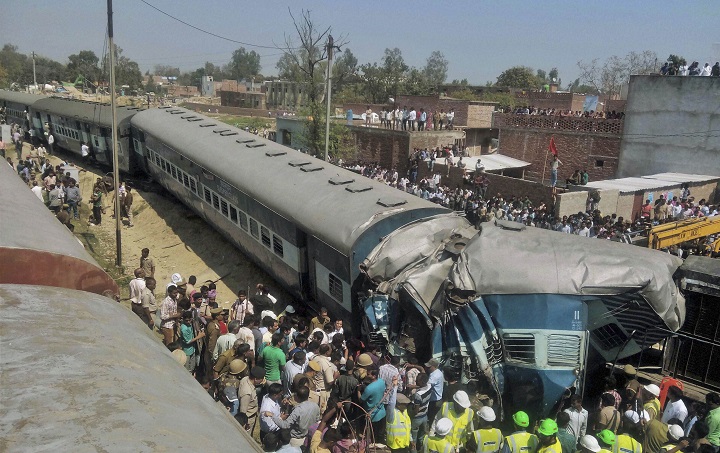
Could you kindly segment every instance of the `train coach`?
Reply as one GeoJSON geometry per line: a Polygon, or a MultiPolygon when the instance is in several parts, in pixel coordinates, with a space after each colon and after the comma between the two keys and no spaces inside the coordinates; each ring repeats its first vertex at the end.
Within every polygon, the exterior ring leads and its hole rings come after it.
{"type": "MultiPolygon", "coordinates": [[[[32,127],[36,129],[42,125],[32,122],[32,117],[31,113],[34,103],[46,97],[45,96],[5,90],[0,90],[0,107],[4,108],[5,114],[5,120],[6,124],[19,124],[26,132],[32,127]]],[[[9,140],[4,141],[9,142],[9,140]]]]}
{"type": "Polygon", "coordinates": [[[299,298],[312,300],[329,308],[332,314],[348,319],[353,311],[351,287],[360,273],[358,266],[385,235],[414,220],[449,211],[445,208],[236,128],[182,108],[158,108],[137,113],[130,122],[138,139],[136,146],[147,159],[149,174],[225,236],[299,298]]]}
{"type": "Polygon", "coordinates": [[[222,406],[217,403],[177,361],[135,314],[105,295],[114,296],[119,290],[112,278],[103,271],[69,230],[61,224],[7,165],[0,165],[0,307],[3,314],[0,321],[0,452],[79,452],[238,451],[261,452],[256,444],[222,406]]]}

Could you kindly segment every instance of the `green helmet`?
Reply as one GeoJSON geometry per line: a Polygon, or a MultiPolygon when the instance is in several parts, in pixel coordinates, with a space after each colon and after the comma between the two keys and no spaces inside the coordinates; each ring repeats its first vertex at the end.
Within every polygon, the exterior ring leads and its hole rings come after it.
{"type": "Polygon", "coordinates": [[[538,433],[546,436],[550,436],[554,435],[558,432],[558,428],[557,423],[553,420],[548,418],[543,420],[540,424],[538,428],[538,433]]]}
{"type": "Polygon", "coordinates": [[[616,441],[616,436],[611,430],[605,429],[604,429],[597,434],[598,439],[604,443],[610,446],[614,445],[616,441]]]}
{"type": "Polygon", "coordinates": [[[530,422],[529,417],[524,411],[518,411],[512,417],[514,422],[517,426],[524,427],[528,427],[530,422]]]}

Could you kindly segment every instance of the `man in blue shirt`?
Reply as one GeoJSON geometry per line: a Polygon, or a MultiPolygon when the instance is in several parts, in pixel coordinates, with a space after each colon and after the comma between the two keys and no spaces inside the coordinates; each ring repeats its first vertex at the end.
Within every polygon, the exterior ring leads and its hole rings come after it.
{"type": "Polygon", "coordinates": [[[374,369],[368,370],[368,374],[364,381],[364,391],[361,385],[358,389],[359,397],[362,402],[365,409],[370,415],[376,443],[384,443],[386,409],[382,402],[385,394],[386,384],[383,380],[378,378],[378,371],[374,369]]]}
{"type": "Polygon", "coordinates": [[[444,377],[443,373],[439,368],[439,363],[436,359],[432,359],[425,364],[428,371],[429,377],[428,383],[431,387],[432,390],[428,410],[428,420],[434,420],[435,416],[439,410],[442,403],[442,399],[444,383],[444,377]]]}

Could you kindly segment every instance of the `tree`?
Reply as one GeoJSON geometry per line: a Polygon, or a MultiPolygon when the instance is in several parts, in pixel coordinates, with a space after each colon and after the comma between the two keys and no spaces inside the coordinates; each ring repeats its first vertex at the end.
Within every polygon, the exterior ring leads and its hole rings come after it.
{"type": "Polygon", "coordinates": [[[442,52],[438,51],[433,51],[428,59],[427,58],[426,64],[422,72],[428,84],[435,89],[440,85],[444,83],[447,78],[448,67],[449,63],[442,52]]]}
{"type": "MultiPolygon", "coordinates": [[[[180,77],[180,69],[169,65],[155,65],[153,71],[153,75],[159,76],[170,77],[180,77]]],[[[150,74],[145,74],[148,75],[150,74]]]]}
{"type": "MultiPolygon", "coordinates": [[[[318,27],[312,19],[309,11],[303,10],[301,16],[297,19],[290,13],[295,28],[296,36],[292,37],[286,36],[283,51],[283,55],[276,66],[281,76],[299,84],[306,97],[305,106],[302,113],[306,118],[304,132],[300,139],[304,147],[318,156],[324,148],[325,136],[325,106],[323,102],[324,96],[325,75],[327,66],[327,40],[332,30],[331,27],[324,28],[318,27]]],[[[346,43],[343,37],[335,41],[335,45],[341,47],[346,43]]],[[[331,136],[330,142],[334,141],[331,136]]]]}
{"type": "Polygon", "coordinates": [[[639,53],[634,51],[629,53],[624,57],[611,56],[602,64],[598,59],[594,59],[589,62],[580,61],[577,63],[580,70],[580,77],[581,81],[591,86],[598,92],[602,92],[611,96],[619,93],[622,85],[628,83],[631,75],[640,74],[650,74],[656,72],[657,55],[655,52],[647,50],[639,53]]]}
{"type": "Polygon", "coordinates": [[[243,47],[241,47],[234,51],[229,64],[228,63],[227,71],[231,79],[238,80],[248,80],[259,74],[261,68],[260,61],[260,55],[254,51],[248,51],[243,47]]]}
{"type": "Polygon", "coordinates": [[[540,83],[544,83],[547,79],[547,75],[545,71],[541,69],[538,69],[536,72],[536,76],[538,79],[540,83]]]}
{"type": "Polygon", "coordinates": [[[550,82],[554,82],[559,83],[558,73],[558,69],[555,67],[554,67],[549,71],[548,76],[550,82]]]}
{"type": "Polygon", "coordinates": [[[671,53],[667,60],[669,62],[673,65],[677,67],[687,64],[686,59],[681,56],[676,55],[671,53]]]}
{"type": "Polygon", "coordinates": [[[350,49],[344,49],[334,61],[333,65],[332,86],[334,92],[340,92],[345,88],[347,84],[357,81],[358,61],[350,49]]]}
{"type": "Polygon", "coordinates": [[[48,83],[54,81],[61,81],[66,73],[66,66],[59,62],[48,58],[36,55],[35,61],[36,65],[36,77],[39,84],[48,83]]]}
{"type": "Polygon", "coordinates": [[[498,86],[525,89],[535,89],[539,87],[538,79],[531,68],[523,66],[515,66],[503,72],[498,76],[496,84],[498,86]]]}
{"type": "MultiPolygon", "coordinates": [[[[142,85],[142,73],[137,62],[131,60],[122,54],[123,50],[117,46],[115,46],[115,77],[116,89],[124,85],[128,85],[130,90],[139,89],[142,85]]],[[[109,53],[103,61],[104,73],[108,75],[107,80],[109,80],[109,74],[108,70],[109,66],[109,53]]]]}
{"type": "Polygon", "coordinates": [[[66,75],[67,79],[73,81],[79,76],[96,85],[100,79],[101,72],[98,64],[100,60],[94,52],[90,50],[83,50],[78,53],[68,56],[69,63],[67,65],[66,75]]]}
{"type": "Polygon", "coordinates": [[[5,44],[0,52],[0,65],[6,73],[6,86],[10,86],[14,84],[25,86],[32,83],[32,67],[27,55],[18,52],[18,47],[11,44],[5,44]]]}
{"type": "Polygon", "coordinates": [[[464,78],[460,80],[454,78],[450,84],[453,85],[468,86],[469,84],[467,79],[465,78],[464,78]]]}

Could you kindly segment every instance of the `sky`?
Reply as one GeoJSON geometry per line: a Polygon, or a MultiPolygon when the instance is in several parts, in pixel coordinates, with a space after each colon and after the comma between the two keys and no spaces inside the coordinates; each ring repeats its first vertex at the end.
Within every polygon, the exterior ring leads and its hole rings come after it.
{"type": "MultiPolygon", "coordinates": [[[[233,51],[241,46],[260,53],[263,75],[277,74],[275,66],[286,38],[294,33],[291,11],[297,18],[305,8],[319,28],[331,27],[336,42],[342,38],[361,64],[381,61],[385,48],[399,47],[408,66],[423,67],[431,51],[440,50],[449,62],[448,81],[466,78],[472,84],[484,84],[495,79],[505,69],[519,65],[547,71],[556,66],[564,87],[579,76],[577,62],[648,50],[657,52],[660,65],[672,53],[702,63],[720,61],[720,0],[671,1],[667,0],[539,1],[501,0],[389,1],[303,0],[287,1],[265,0],[254,2],[234,0],[144,0],[149,4],[187,23],[229,39],[259,46],[243,45],[203,33],[165,15],[140,0],[114,0],[114,40],[125,56],[139,63],[143,73],[158,64],[175,66],[184,71],[198,69],[207,61],[220,65],[227,64],[233,51]]],[[[43,0],[2,0],[3,12],[0,16],[0,43],[17,45],[23,54],[33,52],[66,63],[68,55],[92,49],[100,58],[104,54],[107,17],[106,2],[101,0],[65,0],[58,2],[43,0]]]]}

